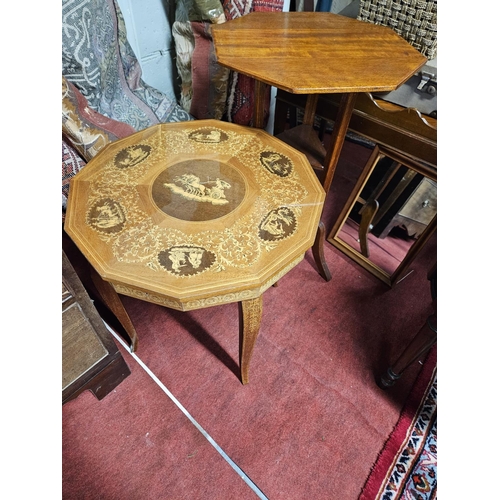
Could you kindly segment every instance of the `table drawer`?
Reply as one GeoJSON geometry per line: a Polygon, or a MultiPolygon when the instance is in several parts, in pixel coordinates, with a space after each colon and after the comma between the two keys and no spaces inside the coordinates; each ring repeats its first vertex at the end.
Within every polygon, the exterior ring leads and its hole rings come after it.
{"type": "Polygon", "coordinates": [[[425,178],[420,184],[408,201],[402,208],[399,213],[403,216],[426,225],[430,223],[432,219],[437,213],[437,187],[435,183],[429,179],[425,178]]]}

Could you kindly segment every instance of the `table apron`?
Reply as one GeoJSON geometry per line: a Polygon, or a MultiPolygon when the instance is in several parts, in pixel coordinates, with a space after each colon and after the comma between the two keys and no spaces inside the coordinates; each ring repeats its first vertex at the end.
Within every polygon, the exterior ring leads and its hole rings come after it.
{"type": "Polygon", "coordinates": [[[145,290],[138,287],[115,282],[109,281],[117,293],[149,302],[173,309],[183,311],[188,311],[252,299],[260,296],[293,268],[303,260],[305,254],[301,254],[296,258],[271,277],[263,284],[257,287],[241,290],[234,292],[228,291],[224,293],[198,298],[189,298],[185,300],[181,300],[173,297],[145,290]]]}

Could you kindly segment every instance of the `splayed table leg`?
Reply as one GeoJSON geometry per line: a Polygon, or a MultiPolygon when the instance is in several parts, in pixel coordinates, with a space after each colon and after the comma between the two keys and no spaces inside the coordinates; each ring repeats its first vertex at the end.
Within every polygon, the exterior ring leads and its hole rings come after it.
{"type": "Polygon", "coordinates": [[[262,315],[262,295],[255,298],[246,300],[241,302],[240,331],[240,347],[239,345],[241,378],[242,384],[247,384],[249,380],[249,367],[252,354],[256,341],[259,332],[262,315]]]}
{"type": "Polygon", "coordinates": [[[135,352],[137,350],[138,340],[138,336],[134,326],[128,315],[118,294],[110,283],[104,281],[98,273],[91,267],[91,275],[92,281],[97,289],[107,307],[116,317],[125,330],[130,339],[130,348],[131,352],[135,352]]]}

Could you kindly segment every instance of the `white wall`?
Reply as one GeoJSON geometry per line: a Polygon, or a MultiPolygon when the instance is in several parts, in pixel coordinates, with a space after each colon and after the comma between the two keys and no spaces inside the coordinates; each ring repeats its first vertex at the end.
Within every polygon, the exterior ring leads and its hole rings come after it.
{"type": "Polygon", "coordinates": [[[171,24],[174,20],[174,0],[116,0],[123,14],[127,30],[127,38],[141,64],[143,80],[153,87],[163,92],[173,100],[178,89],[174,89],[174,78],[176,78],[176,72],[174,60],[175,50],[171,34],[171,24]]]}

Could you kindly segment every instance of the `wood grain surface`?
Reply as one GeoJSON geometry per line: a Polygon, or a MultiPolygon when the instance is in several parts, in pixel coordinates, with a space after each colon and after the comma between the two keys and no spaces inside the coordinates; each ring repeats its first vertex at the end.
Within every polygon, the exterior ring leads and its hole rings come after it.
{"type": "Polygon", "coordinates": [[[218,63],[231,69],[291,93],[304,94],[366,92],[395,90],[422,67],[427,59],[390,28],[375,25],[331,13],[309,12],[255,12],[216,26],[212,30],[218,63]]]}

